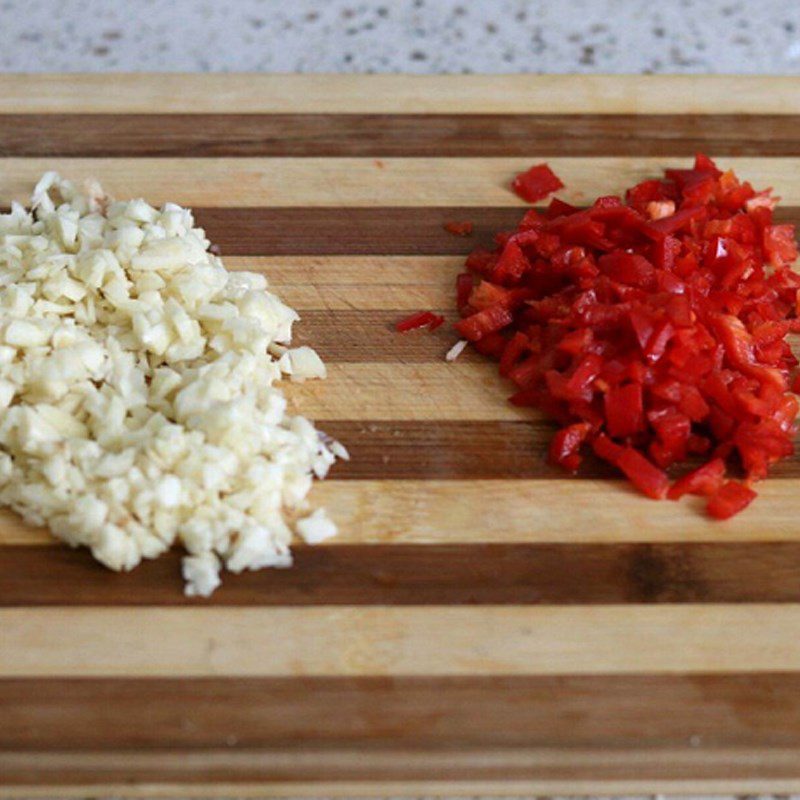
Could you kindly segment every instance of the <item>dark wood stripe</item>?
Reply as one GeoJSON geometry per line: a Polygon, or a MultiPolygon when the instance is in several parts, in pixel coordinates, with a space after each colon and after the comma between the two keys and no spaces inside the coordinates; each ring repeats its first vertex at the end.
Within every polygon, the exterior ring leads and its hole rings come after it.
{"type": "Polygon", "coordinates": [[[269,208],[195,208],[196,219],[205,229],[210,239],[220,246],[223,255],[370,255],[443,255],[468,253],[479,243],[488,244],[497,230],[515,227],[524,212],[518,208],[400,207],[331,208],[321,207],[273,207],[269,208]],[[443,230],[443,224],[449,220],[472,220],[476,230],[472,237],[456,237],[443,230]]]}
{"type": "MultiPolygon", "coordinates": [[[[295,548],[296,568],[227,575],[212,601],[215,606],[401,605],[539,604],[578,605],[629,603],[800,603],[800,543],[718,543],[585,545],[576,544],[502,545],[338,545],[295,548]]],[[[202,605],[204,601],[184,599],[177,551],[145,564],[128,574],[115,574],[99,566],[85,550],[75,551],[59,546],[0,546],[0,607],[61,605],[84,606],[202,605]]]]}
{"type": "MultiPolygon", "coordinates": [[[[556,429],[555,424],[531,412],[531,421],[368,421],[324,420],[317,422],[320,428],[347,445],[352,457],[349,462],[341,462],[336,466],[335,479],[418,479],[422,480],[519,479],[564,479],[568,474],[547,462],[547,448],[556,429]]],[[[579,472],[573,479],[611,479],[620,477],[619,471],[586,451],[579,472]]],[[[800,478],[800,452],[771,467],[770,480],[800,478]]],[[[676,476],[703,461],[695,457],[673,472],[676,476]]]]}
{"type": "MultiPolygon", "coordinates": [[[[545,457],[548,443],[557,428],[541,418],[519,422],[495,421],[382,421],[317,420],[317,426],[346,445],[352,457],[349,462],[339,462],[331,474],[337,479],[397,479],[442,480],[564,478],[564,471],[548,465],[545,457]]],[[[586,477],[611,477],[614,473],[602,461],[588,458],[583,473],[586,477]]]]}
{"type": "MultiPolygon", "coordinates": [[[[489,246],[495,231],[514,229],[525,211],[515,207],[334,207],[262,208],[196,208],[196,216],[212,241],[219,245],[224,255],[445,255],[469,253],[476,245],[489,246]],[[472,237],[455,237],[441,227],[448,220],[472,221],[476,227],[472,237]]],[[[800,223],[800,208],[778,208],[777,218],[784,221],[800,223]]]]}
{"type": "Polygon", "coordinates": [[[0,706],[3,710],[0,750],[103,750],[136,748],[317,747],[332,746],[407,747],[599,747],[606,751],[624,747],[677,748],[702,747],[800,747],[800,674],[673,675],[395,678],[151,679],[0,679],[0,706]]]}
{"type": "MultiPolygon", "coordinates": [[[[317,420],[318,427],[345,444],[350,452],[351,461],[337,463],[332,475],[336,480],[365,479],[398,480],[421,480],[566,479],[568,473],[547,463],[547,448],[557,426],[531,410],[531,419],[522,421],[376,420],[359,421],[343,420],[317,420]]],[[[586,452],[576,479],[618,479],[621,475],[607,463],[586,452]]],[[[780,462],[771,469],[770,480],[800,478],[800,453],[780,462]]],[[[677,470],[676,475],[702,462],[697,458],[677,470]]]]}
{"type": "Polygon", "coordinates": [[[45,114],[12,114],[0,116],[0,156],[77,157],[201,157],[289,156],[374,157],[563,156],[689,156],[700,150],[719,156],[792,156],[800,154],[800,117],[787,115],[592,115],[523,115],[255,114],[45,114]]]}
{"type": "MultiPolygon", "coordinates": [[[[525,210],[517,207],[397,207],[198,207],[193,210],[197,221],[224,256],[337,255],[466,255],[478,246],[491,247],[495,232],[515,229],[525,210]],[[444,222],[453,220],[474,222],[474,234],[469,237],[454,236],[443,229],[444,222]]],[[[781,207],[776,212],[776,221],[795,223],[800,229],[800,207],[781,207]]],[[[3,206],[0,213],[7,213],[8,207],[3,206]]]]}
{"type": "MultiPolygon", "coordinates": [[[[587,451],[578,474],[573,477],[547,462],[547,448],[557,426],[531,410],[531,419],[518,421],[388,420],[366,420],[316,419],[317,427],[345,444],[351,455],[351,460],[337,462],[329,477],[336,480],[542,480],[622,479],[619,472],[587,451]]],[[[800,454],[779,462],[771,471],[769,481],[800,479],[800,454]]],[[[694,465],[699,465],[700,460],[687,463],[677,474],[694,465]]]]}

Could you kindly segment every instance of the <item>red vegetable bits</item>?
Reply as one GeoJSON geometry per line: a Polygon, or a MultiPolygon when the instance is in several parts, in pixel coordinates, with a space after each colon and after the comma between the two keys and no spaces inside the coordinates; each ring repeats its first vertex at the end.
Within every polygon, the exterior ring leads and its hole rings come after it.
{"type": "Polygon", "coordinates": [[[756,492],[741,483],[734,481],[728,481],[711,497],[708,503],[708,513],[713,517],[720,520],[728,519],[745,509],[756,497],[756,492]]]}
{"type": "Polygon", "coordinates": [[[421,328],[427,328],[431,331],[435,330],[443,324],[445,320],[443,316],[437,315],[430,311],[421,311],[413,314],[403,319],[396,323],[395,328],[397,331],[402,333],[421,328]]]}
{"type": "MultiPolygon", "coordinates": [[[[555,198],[545,210],[528,210],[515,231],[496,235],[496,249],[473,251],[457,281],[458,333],[479,351],[500,360],[500,373],[516,385],[511,403],[538,408],[562,425],[549,447],[549,460],[574,473],[587,446],[621,471],[645,496],[678,499],[687,493],[707,497],[709,516],[724,520],[746,508],[756,495],[751,485],[766,477],[771,466],[792,453],[798,402],[789,387],[800,388],[787,335],[799,329],[800,276],[789,268],[798,256],[793,226],[772,222],[776,198],[719,169],[711,159],[699,154],[690,169],[667,169],[664,178],[643,181],[627,190],[625,197],[605,196],[581,210],[555,198]],[[745,476],[743,481],[729,479],[731,470],[745,476]],[[672,483],[672,472],[686,472],[672,483]]],[[[532,203],[563,186],[546,165],[538,165],[516,177],[513,190],[532,203]]]]}
{"type": "Polygon", "coordinates": [[[449,233],[455,236],[464,237],[472,235],[474,228],[474,223],[467,221],[448,221],[443,224],[444,229],[449,233]]]}
{"type": "Polygon", "coordinates": [[[564,185],[547,164],[541,164],[531,167],[526,171],[517,175],[512,182],[512,189],[519,197],[528,202],[533,203],[542,199],[564,187],[564,185]]]}

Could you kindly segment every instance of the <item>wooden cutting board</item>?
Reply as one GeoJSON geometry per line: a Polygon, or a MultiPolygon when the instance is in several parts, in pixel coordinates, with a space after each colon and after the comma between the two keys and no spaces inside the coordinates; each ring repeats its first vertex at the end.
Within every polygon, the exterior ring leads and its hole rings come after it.
{"type": "Polygon", "coordinates": [[[341,537],[318,548],[298,547],[295,569],[231,576],[209,602],[182,598],[178,554],[117,576],[5,514],[0,523],[0,795],[535,793],[699,791],[800,792],[800,459],[782,464],[751,510],[727,524],[711,524],[690,504],[653,503],[635,494],[596,465],[575,480],[547,468],[542,455],[552,428],[535,414],[509,406],[495,366],[468,352],[453,365],[442,360],[454,337],[449,329],[399,336],[391,325],[409,311],[432,308],[453,317],[453,284],[465,251],[518,220],[523,206],[507,187],[515,172],[546,158],[566,182],[565,199],[579,202],[618,190],[704,149],[758,186],[773,185],[784,198],[783,218],[800,220],[800,79],[750,78],[168,76],[0,77],[0,204],[25,199],[40,172],[54,168],[75,179],[96,176],[114,195],[190,204],[233,268],[259,269],[302,315],[298,338],[317,345],[330,366],[328,381],[291,388],[299,408],[349,447],[353,457],[313,492],[340,523],[341,537]],[[449,237],[441,224],[450,219],[475,221],[472,239],[449,237]]]}

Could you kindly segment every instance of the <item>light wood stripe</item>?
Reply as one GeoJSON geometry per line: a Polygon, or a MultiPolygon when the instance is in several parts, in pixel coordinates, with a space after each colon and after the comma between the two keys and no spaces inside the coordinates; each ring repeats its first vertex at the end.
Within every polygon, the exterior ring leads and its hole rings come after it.
{"type": "MultiPolygon", "coordinates": [[[[732,543],[722,541],[713,543],[643,544],[501,544],[347,545],[295,548],[293,569],[249,572],[236,576],[228,574],[211,602],[215,606],[426,605],[581,605],[623,603],[800,603],[800,545],[796,542],[732,543]]],[[[130,574],[114,574],[95,562],[87,550],[73,551],[63,547],[0,547],[0,567],[3,577],[0,607],[65,606],[197,606],[203,602],[184,596],[180,575],[180,554],[176,551],[141,565],[130,574]]]]}
{"type": "Polygon", "coordinates": [[[526,113],[669,114],[679,110],[688,114],[740,113],[745,114],[793,114],[800,105],[800,88],[792,76],[702,76],[548,75],[419,76],[399,75],[277,75],[260,74],[218,75],[152,74],[56,74],[0,75],[0,113],[476,113],[526,113]]]}
{"type": "Polygon", "coordinates": [[[305,286],[358,287],[369,286],[373,289],[389,286],[402,286],[407,288],[441,286],[446,283],[451,292],[448,301],[453,303],[454,287],[454,276],[463,269],[464,258],[458,255],[451,256],[313,255],[284,255],[280,256],[227,256],[223,258],[225,266],[232,270],[249,270],[263,272],[268,278],[272,288],[305,286]]]}
{"type": "Polygon", "coordinates": [[[320,156],[339,157],[527,156],[533,143],[543,156],[631,156],[680,155],[691,159],[698,150],[723,155],[783,156],[800,154],[800,118],[795,115],[714,114],[710,115],[668,114],[649,115],[565,114],[244,114],[0,114],[0,156],[33,157],[170,157],[320,156]]]}
{"type": "MultiPolygon", "coordinates": [[[[333,283],[271,284],[271,290],[277,293],[283,301],[299,311],[324,309],[331,312],[364,311],[403,311],[427,309],[448,310],[453,307],[455,295],[454,288],[455,277],[460,270],[457,266],[441,278],[438,284],[411,285],[402,283],[378,285],[369,283],[344,285],[333,283]]],[[[384,321],[395,322],[384,315],[384,321]]]]}
{"type": "Polygon", "coordinates": [[[369,284],[355,284],[348,286],[333,284],[272,284],[271,290],[276,292],[283,301],[299,311],[324,309],[337,312],[355,309],[377,311],[390,309],[400,311],[418,311],[422,309],[447,309],[453,305],[455,294],[453,290],[454,276],[459,273],[457,268],[439,283],[419,286],[410,286],[406,284],[392,284],[381,286],[373,286],[369,284]]]}
{"type": "MultiPolygon", "coordinates": [[[[311,495],[313,503],[326,506],[340,527],[340,535],[321,546],[330,547],[347,544],[586,543],[797,541],[797,520],[800,516],[800,482],[795,480],[767,481],[758,487],[759,499],[745,512],[724,523],[710,521],[702,512],[702,501],[690,497],[679,503],[648,500],[620,481],[563,479],[546,480],[394,480],[328,480],[316,484],[311,495]]],[[[25,526],[14,513],[0,511],[0,545],[57,545],[45,531],[25,526]]]]}
{"type": "Polygon", "coordinates": [[[606,786],[609,794],[645,794],[657,788],[671,789],[672,793],[689,794],[703,786],[709,791],[747,792],[786,791],[798,784],[797,748],[705,748],[693,751],[685,746],[653,750],[641,746],[619,751],[605,747],[597,748],[563,747],[436,750],[407,747],[389,750],[344,745],[336,748],[300,747],[160,751],[132,750],[110,753],[99,750],[81,754],[63,750],[50,753],[11,752],[2,756],[0,768],[15,784],[44,785],[56,775],[66,785],[65,796],[80,783],[88,787],[83,796],[96,796],[108,786],[129,787],[106,793],[112,796],[212,796],[219,797],[260,796],[472,796],[471,790],[487,796],[558,794],[589,795],[606,786]]]}
{"type": "Polygon", "coordinates": [[[665,674],[796,671],[800,668],[800,644],[795,634],[800,624],[800,605],[739,605],[719,605],[540,607],[495,606],[402,608],[346,607],[202,609],[101,609],[89,608],[1,609],[0,616],[4,645],[0,653],[0,677],[192,677],[538,675],[573,674],[665,674]]]}
{"type": "MultiPolygon", "coordinates": [[[[381,160],[352,158],[242,158],[182,159],[123,158],[115,159],[58,159],[60,173],[78,182],[96,177],[110,194],[122,198],[142,196],[155,205],[170,201],[188,205],[205,206],[212,195],[216,206],[350,207],[401,206],[526,207],[508,187],[514,175],[542,158],[533,144],[528,156],[516,158],[389,158],[381,160]]],[[[589,158],[549,158],[549,163],[567,186],[559,195],[569,202],[583,203],[597,196],[619,192],[642,179],[659,175],[665,166],[686,166],[686,158],[593,157],[589,158]]],[[[795,158],[725,158],[723,164],[758,187],[772,186],[788,205],[800,205],[800,176],[795,158]]],[[[52,159],[0,158],[0,198],[25,201],[41,174],[54,166],[52,159]]]]}
{"type": "MultiPolygon", "coordinates": [[[[299,311],[325,309],[333,311],[357,310],[395,310],[448,309],[453,307],[455,294],[455,276],[463,270],[464,258],[460,256],[231,256],[223,258],[227,269],[261,272],[267,276],[271,290],[299,311]]],[[[306,319],[297,330],[305,325],[306,319]]]]}
{"type": "MultiPolygon", "coordinates": [[[[12,786],[0,788],[0,797],[16,800],[23,798],[84,798],[99,795],[104,797],[159,798],[193,797],[206,798],[296,798],[451,797],[484,796],[490,797],[619,795],[624,796],[655,794],[675,795],[768,794],[795,794],[800,792],[800,780],[790,766],[799,757],[796,751],[779,754],[769,750],[756,753],[753,762],[734,752],[710,761],[717,774],[731,775],[731,768],[757,767],[765,777],[712,777],[710,770],[701,770],[710,777],[698,777],[697,765],[691,760],[683,769],[684,778],[630,778],[633,768],[653,760],[653,752],[616,756],[614,765],[620,777],[599,779],[594,777],[599,769],[608,774],[608,758],[596,758],[588,762],[582,772],[585,777],[473,780],[412,780],[408,779],[344,781],[297,781],[285,778],[242,781],[233,775],[222,782],[201,783],[187,778],[153,780],[153,774],[161,774],[156,766],[159,760],[146,754],[136,769],[129,768],[110,770],[112,778],[99,775],[96,766],[85,764],[82,758],[76,759],[75,780],[65,785],[63,773],[58,775],[59,783],[31,783],[34,772],[29,765],[35,759],[41,765],[40,754],[23,754],[8,760],[12,786]],[[21,781],[15,780],[18,775],[27,776],[21,781]],[[770,777],[782,773],[788,777],[770,777]]],[[[544,751],[539,761],[545,773],[551,773],[552,753],[544,751]]],[[[570,749],[565,754],[573,765],[584,755],[570,749]]],[[[179,766],[189,754],[176,753],[174,764],[179,766]]],[[[409,765],[406,752],[397,756],[409,765]]],[[[257,764],[263,759],[263,754],[256,754],[257,764]]],[[[469,753],[468,758],[475,760],[477,754],[469,753]]],[[[53,781],[52,772],[45,779],[53,781]]]]}
{"type": "Polygon", "coordinates": [[[796,481],[767,481],[758,487],[761,498],[748,511],[724,523],[712,522],[701,513],[703,501],[693,502],[691,497],[680,503],[650,501],[620,482],[587,480],[577,481],[568,478],[549,481],[375,481],[321,482],[315,486],[313,499],[329,508],[341,527],[341,536],[331,542],[365,541],[433,543],[466,542],[572,542],[797,541],[797,520],[800,516],[800,492],[796,481]]]}
{"type": "Polygon", "coordinates": [[[512,390],[498,378],[496,364],[486,362],[466,363],[446,363],[443,358],[448,346],[443,346],[441,363],[328,363],[328,377],[323,381],[312,381],[301,384],[287,384],[286,392],[293,406],[300,412],[312,418],[338,418],[358,420],[530,420],[530,410],[510,405],[506,400],[512,390]]]}
{"type": "MultiPolygon", "coordinates": [[[[296,798],[451,797],[483,796],[490,797],[619,795],[624,796],[655,794],[675,795],[768,794],[795,794],[800,792],[800,779],[790,767],[798,757],[796,750],[779,754],[769,750],[756,753],[752,762],[735,752],[711,759],[709,766],[716,771],[701,770],[710,777],[698,777],[698,765],[691,759],[683,768],[684,778],[630,778],[633,768],[652,761],[653,752],[645,752],[614,757],[614,765],[620,777],[595,779],[598,769],[608,774],[608,758],[596,758],[581,766],[584,777],[512,779],[412,780],[408,779],[344,781],[297,781],[285,778],[242,781],[233,774],[224,781],[205,783],[190,781],[187,777],[153,780],[153,774],[161,774],[156,765],[159,759],[146,755],[137,768],[111,769],[112,779],[99,774],[94,762],[87,766],[81,758],[76,759],[75,780],[65,785],[63,772],[57,776],[59,783],[31,783],[34,772],[29,765],[35,759],[41,765],[40,754],[23,754],[9,759],[9,772],[14,785],[0,788],[0,797],[16,800],[23,798],[85,798],[100,794],[104,797],[159,798],[193,797],[206,798],[296,798]],[[713,777],[714,774],[731,775],[731,768],[756,768],[766,777],[713,777]],[[783,773],[788,777],[771,777],[783,773]],[[27,776],[20,781],[14,777],[27,776]]],[[[544,751],[539,761],[545,773],[551,773],[552,753],[544,751]]],[[[583,755],[571,749],[565,753],[573,766],[583,755]]],[[[175,766],[183,763],[188,754],[176,753],[175,766]]],[[[398,758],[409,764],[406,753],[399,753],[398,758]]],[[[257,764],[263,759],[263,754],[256,754],[257,764]]],[[[477,754],[469,753],[468,758],[475,760],[477,754]]],[[[53,781],[52,772],[45,779],[53,781]]],[[[532,754],[525,752],[529,763],[532,754]]]]}

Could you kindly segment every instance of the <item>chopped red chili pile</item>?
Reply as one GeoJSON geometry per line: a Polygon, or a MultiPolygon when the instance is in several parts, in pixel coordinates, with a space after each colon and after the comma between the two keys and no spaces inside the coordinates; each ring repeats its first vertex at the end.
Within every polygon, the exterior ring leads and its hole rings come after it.
{"type": "MultiPolygon", "coordinates": [[[[766,476],[771,466],[792,453],[798,402],[789,388],[800,389],[800,379],[790,374],[797,365],[786,336],[800,329],[800,276],[789,268],[798,256],[793,226],[772,222],[776,198],[719,169],[711,159],[699,154],[692,169],[667,169],[664,179],[647,180],[629,189],[624,197],[604,196],[583,210],[554,198],[546,210],[530,209],[515,231],[496,234],[496,249],[473,251],[457,281],[458,332],[479,350],[500,360],[500,372],[517,386],[511,403],[539,408],[562,426],[550,445],[550,460],[574,473],[581,463],[581,449],[590,446],[598,456],[617,467],[644,495],[677,499],[687,493],[708,497],[708,514],[722,520],[742,511],[756,496],[750,485],[766,476]],[[667,470],[699,457],[706,462],[670,485],[667,470]],[[744,483],[725,476],[736,461],[744,474],[744,483]]],[[[514,189],[527,200],[537,200],[563,185],[546,165],[538,165],[515,179],[514,189]]]]}
{"type": "Polygon", "coordinates": [[[474,232],[474,224],[469,221],[447,221],[443,226],[445,230],[455,236],[468,237],[474,232]]]}
{"type": "Polygon", "coordinates": [[[426,327],[431,331],[435,330],[443,324],[445,320],[443,316],[437,315],[430,311],[421,311],[413,314],[396,323],[395,327],[398,332],[407,332],[416,329],[426,327]]]}

